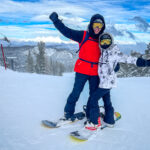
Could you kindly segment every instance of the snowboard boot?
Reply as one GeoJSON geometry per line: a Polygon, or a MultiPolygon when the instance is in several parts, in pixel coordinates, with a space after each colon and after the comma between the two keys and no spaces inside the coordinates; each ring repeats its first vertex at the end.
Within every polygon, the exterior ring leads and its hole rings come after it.
{"type": "Polygon", "coordinates": [[[115,124],[115,121],[117,117],[115,113],[114,114],[114,119],[111,119],[111,123],[109,118],[109,120],[107,119],[106,121],[105,116],[105,114],[102,120],[102,126],[106,126],[110,128],[113,128],[115,124]]]}
{"type": "Polygon", "coordinates": [[[89,130],[94,131],[101,127],[101,120],[99,116],[98,120],[98,124],[93,124],[92,122],[88,121],[86,121],[85,128],[85,129],[89,130]]]}
{"type": "Polygon", "coordinates": [[[70,119],[72,118],[67,118],[63,117],[59,119],[57,123],[57,126],[63,126],[61,125],[69,124],[75,121],[75,120],[70,119]]]}
{"type": "Polygon", "coordinates": [[[58,120],[57,126],[61,126],[67,124],[74,122],[76,119],[76,117],[74,115],[70,117],[67,117],[69,116],[65,113],[63,117],[58,120]]]}
{"type": "Polygon", "coordinates": [[[113,128],[114,126],[114,124],[107,123],[103,121],[102,122],[102,126],[106,126],[110,128],[113,128]]]}

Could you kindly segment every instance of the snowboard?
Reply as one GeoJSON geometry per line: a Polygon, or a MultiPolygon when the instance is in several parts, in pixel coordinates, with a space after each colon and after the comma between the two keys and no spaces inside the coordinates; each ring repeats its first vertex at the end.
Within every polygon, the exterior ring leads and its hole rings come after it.
{"type": "MultiPolygon", "coordinates": [[[[102,126],[98,129],[95,131],[88,130],[84,128],[80,129],[81,130],[75,131],[70,133],[70,138],[78,142],[81,142],[86,141],[91,138],[91,137],[95,135],[96,137],[96,133],[100,130],[104,130],[103,129],[107,128],[107,125],[103,124],[103,123],[102,121],[102,126]]],[[[115,121],[117,121],[121,119],[121,114],[119,112],[115,112],[114,115],[115,121]]],[[[103,118],[103,114],[102,113],[101,118],[103,118]]]]}
{"type": "Polygon", "coordinates": [[[51,128],[58,128],[64,125],[65,125],[76,122],[80,120],[83,120],[85,117],[85,113],[83,112],[77,112],[79,113],[75,113],[73,116],[72,121],[65,122],[65,124],[61,124],[60,125],[59,120],[55,122],[54,121],[46,120],[42,120],[42,124],[44,127],[51,128]]]}

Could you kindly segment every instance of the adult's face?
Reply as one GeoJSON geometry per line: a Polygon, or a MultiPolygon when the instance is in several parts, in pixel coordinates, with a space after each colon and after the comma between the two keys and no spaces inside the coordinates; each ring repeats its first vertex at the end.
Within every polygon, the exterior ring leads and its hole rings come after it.
{"type": "Polygon", "coordinates": [[[103,26],[103,24],[101,23],[93,23],[93,30],[95,34],[99,34],[99,33],[101,30],[103,26]]]}
{"type": "Polygon", "coordinates": [[[100,34],[98,33],[102,30],[100,28],[96,27],[94,28],[93,29],[93,30],[95,34],[100,34]]]}

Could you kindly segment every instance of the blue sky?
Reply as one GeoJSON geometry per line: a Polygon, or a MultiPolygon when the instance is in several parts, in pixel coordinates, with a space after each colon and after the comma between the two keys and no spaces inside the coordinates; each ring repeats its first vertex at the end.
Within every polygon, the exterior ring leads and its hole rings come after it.
{"type": "Polygon", "coordinates": [[[149,15],[150,9],[150,0],[102,0],[104,1],[96,0],[37,0],[1,0],[0,19],[0,30],[1,36],[6,35],[10,40],[23,41],[38,41],[42,40],[46,42],[51,42],[62,43],[60,42],[68,43],[72,42],[61,35],[54,27],[52,23],[49,19],[49,14],[55,11],[59,14],[59,18],[64,20],[63,21],[68,27],[79,30],[86,30],[89,21],[92,15],[98,13],[102,14],[106,20],[107,28],[112,31],[112,26],[115,27],[115,32],[113,31],[115,33],[115,40],[119,43],[125,43],[146,42],[146,43],[150,42],[150,19],[149,15]],[[135,37],[134,39],[130,38],[127,32],[130,32],[135,37]],[[117,34],[119,32],[123,33],[123,35],[117,34]]]}

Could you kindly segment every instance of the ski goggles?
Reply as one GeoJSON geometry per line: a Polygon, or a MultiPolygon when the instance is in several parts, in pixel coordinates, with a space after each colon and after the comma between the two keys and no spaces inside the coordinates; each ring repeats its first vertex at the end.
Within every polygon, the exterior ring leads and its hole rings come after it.
{"type": "Polygon", "coordinates": [[[104,39],[100,41],[100,45],[110,45],[112,41],[110,40],[112,39],[104,39]]]}
{"type": "Polygon", "coordinates": [[[97,28],[101,29],[103,27],[103,23],[93,23],[93,28],[97,28]]]}

